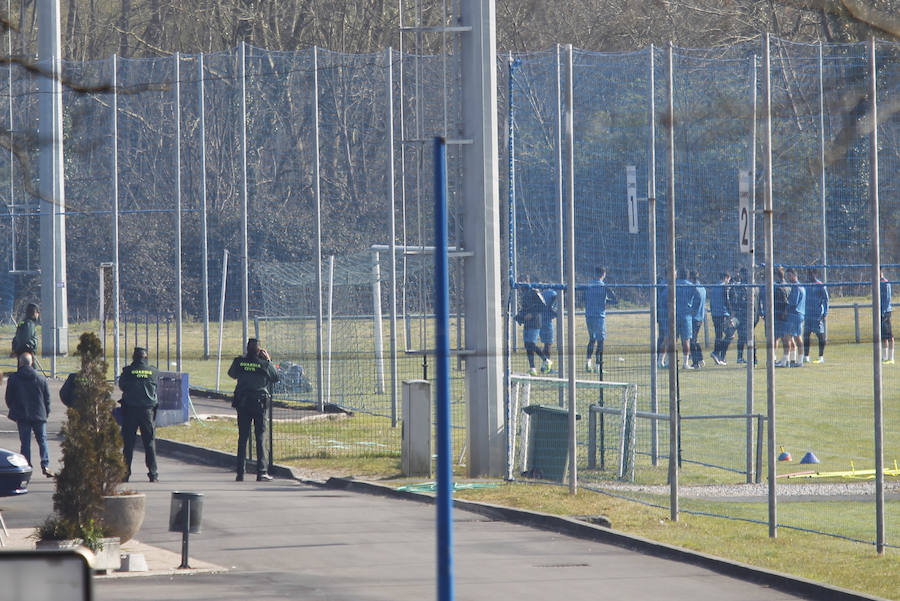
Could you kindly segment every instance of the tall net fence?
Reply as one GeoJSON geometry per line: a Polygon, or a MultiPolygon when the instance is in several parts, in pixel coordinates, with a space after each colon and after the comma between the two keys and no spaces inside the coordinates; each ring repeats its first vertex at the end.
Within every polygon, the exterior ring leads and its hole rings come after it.
{"type": "MultiPolygon", "coordinates": [[[[243,348],[241,320],[245,276],[251,322],[283,371],[276,416],[275,458],[376,455],[395,463],[400,454],[399,381],[430,378],[434,344],[432,137],[448,136],[452,344],[457,354],[453,372],[454,453],[463,458],[465,428],[463,218],[459,195],[462,104],[456,59],[389,52],[350,56],[317,49],[281,53],[245,46],[223,53],[63,64],[67,296],[71,319],[88,329],[99,315],[98,282],[104,282],[106,318],[113,312],[111,264],[118,246],[123,347],[142,342],[159,365],[174,368],[176,310],[183,307],[182,368],[199,387],[227,389],[227,359],[216,368],[216,342],[230,358],[243,348]],[[326,404],[334,418],[318,420],[326,404]]],[[[754,484],[766,475],[765,371],[752,368],[751,333],[764,337],[757,303],[762,271],[764,157],[767,146],[762,47],[750,43],[726,49],[672,49],[672,111],[668,95],[669,53],[663,48],[616,54],[573,52],[571,99],[567,53],[562,47],[499,61],[500,113],[510,126],[499,133],[508,205],[509,331],[509,473],[539,474],[529,462],[528,435],[548,415],[523,411],[530,404],[558,408],[566,402],[559,375],[573,356],[579,379],[578,464],[584,483],[626,478],[650,487],[664,484],[669,453],[669,370],[660,367],[668,246],[674,244],[677,267],[696,272],[710,304],[694,335],[705,367],[677,370],[679,440],[675,441],[684,484],[754,484]],[[525,299],[525,275],[537,289],[559,291],[548,363],[531,366],[513,316],[525,299]],[[574,241],[576,346],[562,345],[565,328],[566,190],[575,189],[574,241]],[[593,300],[601,266],[616,300],[605,311],[602,357],[595,338],[588,368],[589,331],[599,328],[593,300]],[[724,322],[711,301],[727,292],[737,300],[724,322]],[[565,115],[571,109],[574,125],[573,163],[566,156],[565,115]],[[740,221],[741,170],[752,210],[740,221]],[[670,124],[674,143],[673,182],[667,165],[670,124]],[[674,239],[668,238],[668,208],[675,207],[674,239]],[[740,238],[747,238],[754,253],[741,253],[740,238]]],[[[770,63],[774,263],[798,270],[803,285],[822,279],[830,294],[825,363],[777,372],[776,452],[795,459],[778,463],[779,478],[795,492],[827,475],[837,484],[868,477],[874,464],[871,337],[871,126],[868,55],[864,45],[811,45],[772,40],[770,63]],[[808,453],[821,463],[796,465],[808,453]]],[[[0,195],[7,209],[0,232],[9,242],[0,279],[0,317],[8,324],[39,291],[41,209],[37,188],[38,89],[35,73],[11,63],[0,88],[7,110],[0,118],[16,145],[0,158],[0,195]]],[[[886,280],[897,283],[900,126],[892,99],[900,90],[899,47],[876,44],[881,248],[886,280]]],[[[874,528],[865,503],[823,491],[830,503],[792,504],[780,514],[782,524],[870,542],[874,528]]],[[[889,467],[900,453],[894,395],[896,374],[885,364],[884,456],[889,467]]],[[[764,521],[765,506],[704,497],[686,497],[682,507],[764,521]]],[[[665,494],[646,493],[648,502],[668,504],[665,494]]],[[[900,527],[889,503],[889,533],[900,527]]],[[[818,359],[817,336],[812,332],[810,359],[818,359]]]]}
{"type": "MultiPolygon", "coordinates": [[[[195,387],[228,391],[227,366],[242,349],[243,286],[246,280],[250,326],[271,352],[282,373],[275,416],[275,458],[378,454],[399,463],[401,381],[434,378],[433,276],[432,143],[434,135],[456,136],[459,126],[458,74],[453,60],[387,51],[363,55],[348,55],[315,48],[279,53],[244,45],[227,52],[148,59],[123,59],[63,64],[63,85],[67,295],[73,341],[83,329],[95,329],[102,306],[108,357],[113,364],[115,310],[119,313],[119,362],[123,365],[133,345],[142,344],[161,369],[186,371],[195,387]],[[176,319],[180,303],[184,319],[179,356],[176,319]],[[116,247],[118,251],[119,295],[114,297],[116,247]],[[316,419],[324,408],[331,418],[316,419]]],[[[0,233],[9,243],[0,284],[0,314],[10,329],[26,303],[40,297],[40,203],[37,191],[38,87],[35,73],[11,63],[4,79],[5,120],[17,145],[0,166],[6,217],[0,220],[0,233]]],[[[463,450],[465,405],[460,361],[453,373],[455,454],[463,450]]],[[[451,246],[460,247],[462,232],[456,189],[459,181],[458,152],[450,151],[451,246]]],[[[454,348],[464,348],[460,261],[453,260],[454,348]]]]}
{"type": "MultiPolygon", "coordinates": [[[[767,141],[763,47],[757,43],[718,49],[673,49],[659,48],[621,55],[574,50],[570,59],[567,49],[513,56],[501,67],[507,74],[511,314],[526,308],[529,289],[563,290],[568,229],[565,216],[570,182],[574,190],[575,348],[559,337],[549,349],[552,364],[531,363],[522,348],[529,337],[527,321],[510,340],[510,373],[519,400],[527,382],[529,404],[560,408],[567,402],[559,383],[571,358],[578,373],[577,463],[580,483],[609,488],[604,480],[633,479],[640,486],[619,493],[668,508],[669,415],[677,414],[680,435],[674,446],[681,472],[681,509],[766,522],[767,427],[764,314],[764,200],[767,141]],[[636,409],[632,418],[592,387],[599,380],[636,386],[636,409]],[[657,332],[670,330],[678,362],[674,384],[678,406],[670,413],[670,373],[659,350],[668,342],[657,332]],[[670,324],[667,314],[669,245],[675,246],[677,312],[670,324]],[[601,323],[594,299],[599,285],[610,291],[601,323]],[[572,110],[574,157],[569,161],[565,117],[572,110]],[[749,204],[746,220],[740,218],[741,172],[749,204]],[[674,240],[670,239],[669,209],[674,204],[674,240]],[[634,476],[620,469],[633,460],[634,476]],[[597,463],[597,449],[612,462],[597,463]]],[[[774,264],[799,275],[778,285],[793,304],[802,286],[807,296],[796,339],[779,337],[775,359],[780,361],[795,342],[799,349],[786,358],[803,369],[777,369],[775,383],[777,474],[780,498],[805,494],[804,502],[779,504],[779,525],[869,542],[875,541],[874,458],[871,179],[874,166],[868,45],[811,45],[772,40],[770,48],[771,134],[774,264]],[[823,287],[831,298],[826,319],[817,321],[815,300],[823,287]],[[827,342],[820,364],[820,340],[827,342]]],[[[899,249],[895,233],[899,120],[890,99],[900,76],[896,45],[878,42],[875,53],[879,104],[878,137],[881,260],[887,283],[896,280],[899,249]]],[[[889,469],[900,451],[892,354],[883,368],[884,414],[883,456],[889,469]]],[[[896,505],[886,503],[888,539],[899,530],[896,505]]],[[[564,333],[568,315],[557,306],[556,330],[564,333]]],[[[514,470],[538,477],[525,461],[514,470]]],[[[517,419],[535,421],[517,404],[517,419]]],[[[888,470],[888,487],[894,487],[895,471],[888,470]]]]}

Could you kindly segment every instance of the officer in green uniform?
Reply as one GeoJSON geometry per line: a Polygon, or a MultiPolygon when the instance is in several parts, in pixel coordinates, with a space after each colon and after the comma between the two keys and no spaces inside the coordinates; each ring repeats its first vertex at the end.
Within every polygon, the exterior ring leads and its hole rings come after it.
{"type": "Polygon", "coordinates": [[[145,348],[135,347],[133,354],[133,363],[124,367],[118,383],[123,393],[121,401],[123,409],[122,422],[123,453],[127,470],[125,479],[126,483],[130,477],[133,452],[138,428],[140,432],[145,454],[145,462],[150,482],[158,482],[158,476],[155,443],[155,421],[158,403],[157,391],[158,381],[158,370],[148,363],[148,354],[145,348]]]}
{"type": "Polygon", "coordinates": [[[29,352],[35,355],[37,348],[37,336],[36,325],[40,315],[39,309],[37,305],[33,303],[29,303],[26,308],[26,314],[24,320],[18,324],[15,335],[12,341],[12,356],[17,356],[25,352],[29,352]]]}
{"type": "Polygon", "coordinates": [[[228,371],[230,377],[237,380],[232,406],[236,408],[239,433],[237,455],[237,481],[243,481],[246,459],[246,449],[252,421],[256,445],[256,463],[257,481],[269,481],[273,479],[267,472],[268,459],[264,442],[266,435],[266,415],[271,396],[271,385],[278,381],[279,377],[266,350],[260,348],[258,340],[252,337],[247,343],[247,351],[245,356],[235,357],[228,371]]]}

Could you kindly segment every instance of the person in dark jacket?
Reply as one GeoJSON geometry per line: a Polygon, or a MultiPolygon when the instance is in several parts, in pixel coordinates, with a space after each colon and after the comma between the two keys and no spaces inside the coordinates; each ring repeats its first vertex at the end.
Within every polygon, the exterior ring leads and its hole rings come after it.
{"type": "MultiPolygon", "coordinates": [[[[737,364],[745,363],[750,360],[750,343],[751,335],[759,319],[759,315],[756,289],[750,285],[749,273],[746,267],[741,267],[738,272],[736,282],[739,286],[734,286],[733,303],[734,315],[737,322],[737,364]],[[747,347],[748,355],[747,360],[744,359],[744,351],[747,347]]],[[[756,364],[756,349],[754,344],[753,349],[753,360],[756,364]]]]}
{"type": "Polygon", "coordinates": [[[155,444],[155,421],[158,403],[157,391],[158,381],[158,370],[148,363],[148,354],[145,348],[135,347],[132,363],[124,368],[118,382],[120,388],[123,392],[121,403],[123,408],[122,423],[123,453],[127,471],[124,481],[129,481],[134,447],[138,430],[139,429],[145,453],[145,461],[150,482],[158,482],[158,475],[155,444]]]}
{"type": "Polygon", "coordinates": [[[708,295],[710,306],[710,313],[712,317],[715,333],[714,351],[711,356],[717,365],[726,365],[726,353],[734,334],[731,316],[733,307],[731,295],[730,276],[729,272],[721,272],[718,284],[710,288],[708,295]]]}
{"type": "Polygon", "coordinates": [[[26,308],[26,314],[24,320],[18,324],[15,335],[12,341],[12,352],[11,356],[18,356],[25,352],[36,353],[37,347],[37,336],[36,325],[40,315],[39,309],[37,305],[33,303],[29,303],[26,308]]]}
{"type": "Polygon", "coordinates": [[[819,364],[824,363],[824,352],[827,342],[826,320],[829,307],[829,293],[824,283],[819,279],[817,270],[813,267],[809,272],[809,278],[811,283],[806,286],[807,291],[803,331],[803,346],[804,356],[803,361],[806,363],[811,362],[809,358],[811,334],[815,334],[818,340],[818,359],[814,362],[819,364]]]}
{"type": "Polygon", "coordinates": [[[31,466],[31,440],[32,431],[39,448],[41,469],[45,476],[52,477],[49,467],[49,454],[47,442],[46,422],[50,413],[50,396],[46,378],[33,367],[33,359],[31,353],[23,352],[18,357],[18,371],[9,376],[5,396],[7,406],[9,410],[9,418],[17,423],[20,440],[20,452],[31,466]]]}
{"type": "Polygon", "coordinates": [[[278,374],[271,362],[268,352],[260,347],[257,339],[252,338],[247,341],[246,355],[234,358],[228,372],[229,377],[237,380],[232,404],[237,411],[238,431],[237,470],[236,481],[243,481],[246,461],[246,450],[252,422],[255,437],[257,481],[271,481],[272,477],[267,472],[268,459],[265,445],[266,429],[266,415],[271,396],[271,385],[280,380],[278,374]]]}
{"type": "Polygon", "coordinates": [[[774,332],[775,338],[774,349],[776,355],[779,340],[781,340],[783,345],[783,356],[781,360],[775,362],[775,367],[788,367],[789,363],[788,346],[784,344],[784,340],[787,329],[787,314],[789,290],[784,284],[785,276],[783,267],[779,266],[775,266],[773,274],[774,282],[773,300],[774,320],[774,332]]]}

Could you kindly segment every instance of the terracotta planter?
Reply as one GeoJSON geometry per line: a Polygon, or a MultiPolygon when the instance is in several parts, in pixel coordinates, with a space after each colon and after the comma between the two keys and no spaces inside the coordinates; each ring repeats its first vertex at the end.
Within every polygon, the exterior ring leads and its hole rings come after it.
{"type": "Polygon", "coordinates": [[[138,532],[143,522],[145,511],[145,494],[140,493],[124,494],[104,497],[104,509],[103,524],[109,536],[118,537],[121,543],[127,542],[138,532]]]}

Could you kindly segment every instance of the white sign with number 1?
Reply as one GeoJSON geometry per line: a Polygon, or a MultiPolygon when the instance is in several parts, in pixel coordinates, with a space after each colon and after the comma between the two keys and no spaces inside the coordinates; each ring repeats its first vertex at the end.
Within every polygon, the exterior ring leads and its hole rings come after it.
{"type": "Polygon", "coordinates": [[[750,173],[746,170],[739,170],[739,244],[741,253],[750,253],[752,249],[752,241],[751,237],[753,213],[751,205],[750,182],[750,173]]]}
{"type": "Polygon", "coordinates": [[[629,228],[629,233],[634,234],[638,234],[638,213],[636,191],[636,167],[632,165],[627,165],[626,170],[627,196],[627,204],[629,228]]]}

